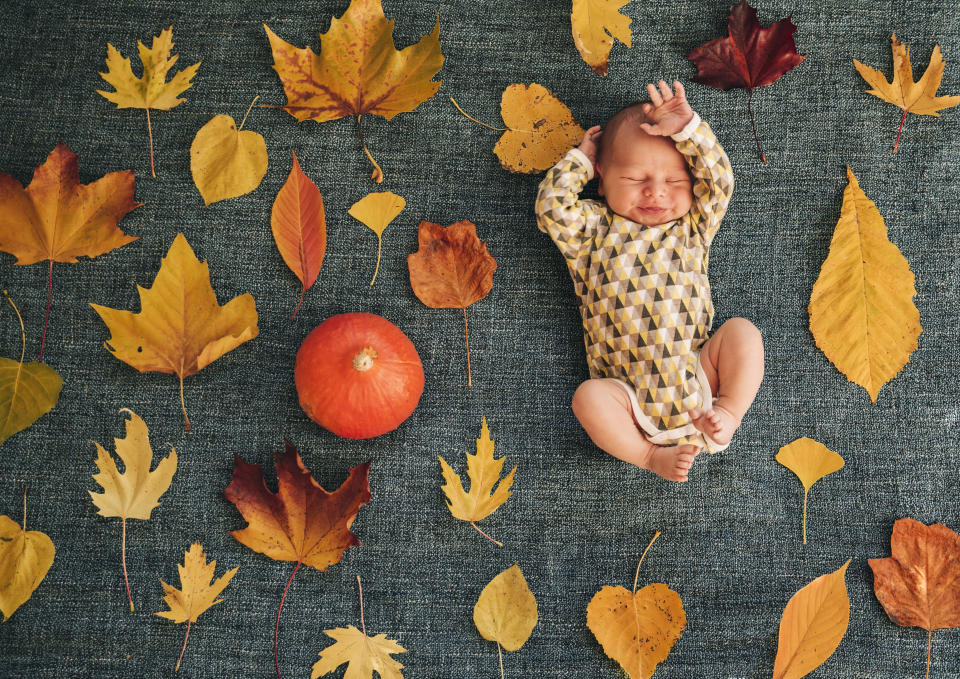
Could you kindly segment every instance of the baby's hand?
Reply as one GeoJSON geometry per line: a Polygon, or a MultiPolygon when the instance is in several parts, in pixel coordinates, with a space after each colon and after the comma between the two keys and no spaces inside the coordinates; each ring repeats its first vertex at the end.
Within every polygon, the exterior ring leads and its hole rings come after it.
{"type": "Polygon", "coordinates": [[[578,147],[579,150],[584,153],[593,165],[595,165],[598,151],[599,141],[602,134],[602,127],[598,125],[590,128],[586,131],[582,141],[578,147]]]}
{"type": "Polygon", "coordinates": [[[680,132],[690,121],[693,117],[693,111],[686,99],[684,87],[679,81],[675,80],[674,85],[675,93],[670,92],[670,87],[662,80],[658,82],[659,90],[652,84],[648,84],[647,88],[652,103],[645,103],[641,108],[651,122],[641,124],[640,128],[649,134],[659,136],[668,136],[680,132]]]}

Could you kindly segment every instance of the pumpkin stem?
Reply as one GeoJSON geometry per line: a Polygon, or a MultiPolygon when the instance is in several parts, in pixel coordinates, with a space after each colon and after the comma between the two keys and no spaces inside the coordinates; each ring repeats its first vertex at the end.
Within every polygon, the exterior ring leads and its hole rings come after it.
{"type": "Polygon", "coordinates": [[[375,359],[379,356],[373,347],[368,346],[362,349],[353,359],[353,368],[359,372],[365,372],[369,370],[373,367],[375,359]]]}

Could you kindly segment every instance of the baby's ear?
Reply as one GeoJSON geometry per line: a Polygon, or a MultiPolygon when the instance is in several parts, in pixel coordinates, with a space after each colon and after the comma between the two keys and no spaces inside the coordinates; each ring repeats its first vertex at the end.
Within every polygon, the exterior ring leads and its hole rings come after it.
{"type": "Polygon", "coordinates": [[[604,192],[601,168],[599,164],[595,164],[594,170],[598,183],[597,187],[598,195],[603,196],[604,192]]]}

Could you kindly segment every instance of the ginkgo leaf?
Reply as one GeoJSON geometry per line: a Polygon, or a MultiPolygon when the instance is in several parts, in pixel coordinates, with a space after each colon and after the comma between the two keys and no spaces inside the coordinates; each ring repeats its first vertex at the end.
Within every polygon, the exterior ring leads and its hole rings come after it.
{"type": "Polygon", "coordinates": [[[480,439],[476,439],[476,455],[466,454],[468,476],[470,480],[470,492],[465,492],[460,477],[442,457],[438,455],[445,484],[441,487],[446,496],[446,503],[453,517],[469,522],[480,532],[489,538],[476,526],[475,522],[485,518],[498,508],[510,497],[516,466],[504,477],[500,478],[505,458],[494,458],[494,441],[490,439],[489,432],[485,418],[483,416],[480,439]]]}
{"type": "Polygon", "coordinates": [[[105,346],[115,357],[142,372],[163,372],[177,375],[180,383],[180,396],[186,430],[190,429],[183,396],[183,379],[196,373],[225,354],[258,334],[258,318],[253,297],[247,292],[220,306],[211,285],[208,264],[199,261],[183,234],[178,234],[164,259],[151,288],[138,287],[142,310],[138,313],[91,304],[112,333],[105,346]]]}
{"type": "Polygon", "coordinates": [[[503,167],[511,172],[532,174],[549,169],[571,148],[580,143],[585,131],[574,119],[569,109],[549,90],[536,82],[529,85],[511,84],[505,89],[501,99],[501,115],[508,130],[500,137],[493,150],[503,167]]]}
{"type": "Polygon", "coordinates": [[[376,114],[389,120],[399,113],[412,111],[435,94],[441,83],[431,80],[441,68],[444,60],[439,44],[439,16],[432,33],[424,36],[415,44],[398,51],[393,40],[393,21],[385,18],[380,0],[353,0],[341,18],[332,18],[328,31],[320,35],[321,51],[317,55],[309,47],[297,48],[281,39],[265,25],[274,58],[274,68],[282,81],[287,99],[284,109],[298,120],[330,121],[347,116],[356,116],[361,144],[374,169],[372,176],[379,184],[383,179],[382,171],[365,146],[360,122],[363,114],[376,114]]]}
{"type": "Polygon", "coordinates": [[[606,76],[608,71],[609,56],[615,38],[630,48],[632,34],[630,27],[631,19],[623,15],[620,11],[631,0],[573,0],[571,16],[572,31],[575,44],[583,60],[599,75],[606,76]]]}
{"type": "Polygon", "coordinates": [[[178,59],[178,55],[170,55],[173,45],[171,25],[154,38],[150,49],[138,40],[138,50],[143,69],[141,77],[133,75],[130,59],[124,57],[112,44],[108,43],[108,54],[106,60],[107,72],[99,74],[116,91],[95,90],[101,95],[117,105],[117,109],[130,108],[142,108],[146,112],[150,149],[151,173],[156,178],[153,159],[152,133],[149,114],[150,109],[168,110],[187,100],[179,96],[194,84],[190,82],[198,70],[200,61],[176,73],[170,81],[166,81],[168,72],[178,59]]]}
{"type": "Polygon", "coordinates": [[[912,68],[909,56],[909,46],[898,43],[896,36],[892,33],[891,46],[893,57],[893,73],[889,83],[882,73],[854,59],[854,64],[858,72],[872,88],[866,92],[902,109],[903,111],[893,151],[897,153],[901,132],[908,113],[938,116],[938,111],[955,106],[960,102],[960,96],[935,96],[941,82],[945,64],[942,58],[939,45],[935,45],[926,70],[919,80],[914,83],[912,68]]]}
{"type": "Polygon", "coordinates": [[[829,253],[813,288],[809,305],[810,328],[817,345],[834,365],[851,381],[863,387],[875,404],[881,387],[901,370],[917,347],[917,339],[921,331],[919,312],[912,300],[916,293],[913,274],[906,259],[888,238],[886,226],[876,206],[863,192],[851,170],[847,168],[848,185],[844,192],[841,213],[831,243],[829,253]]]}
{"type": "Polygon", "coordinates": [[[803,544],[806,544],[806,523],[808,491],[816,481],[827,475],[839,470],[845,465],[842,457],[819,442],[807,437],[802,437],[780,448],[775,459],[781,464],[795,473],[803,485],[804,489],[802,528],[803,544]]]}
{"type": "Polygon", "coordinates": [[[155,507],[159,505],[159,499],[169,487],[177,466],[177,454],[171,445],[171,453],[161,460],[151,472],[153,452],[149,442],[148,429],[143,420],[131,410],[125,408],[119,411],[129,413],[130,418],[125,421],[125,439],[114,438],[116,453],[122,462],[124,471],[120,472],[112,456],[98,443],[94,442],[98,452],[96,462],[99,472],[92,477],[103,489],[102,493],[88,491],[101,516],[122,518],[122,564],[131,613],[134,608],[128,580],[125,556],[126,519],[148,520],[155,507]]]}
{"type": "Polygon", "coordinates": [[[185,553],[183,565],[177,565],[181,588],[177,589],[161,580],[165,602],[169,609],[154,614],[169,619],[176,623],[188,622],[182,649],[174,671],[179,669],[189,636],[191,624],[197,621],[198,616],[223,599],[217,599],[237,572],[239,567],[229,570],[213,582],[217,562],[213,560],[207,563],[206,556],[200,543],[195,541],[185,553]]]}
{"type": "Polygon", "coordinates": [[[497,642],[499,646],[508,651],[515,651],[521,648],[529,638],[538,620],[537,602],[527,583],[519,566],[515,563],[492,579],[483,589],[474,607],[473,616],[474,622],[481,635],[487,640],[497,642]]]}
{"type": "Polygon", "coordinates": [[[348,213],[377,234],[378,244],[377,263],[370,283],[372,287],[377,275],[381,256],[382,234],[391,221],[404,209],[406,203],[403,197],[388,191],[369,194],[352,205],[348,213]]]}
{"type": "Polygon", "coordinates": [[[432,308],[463,308],[467,359],[468,386],[472,385],[466,308],[486,296],[492,288],[497,262],[487,251],[486,243],[478,239],[475,224],[466,220],[462,220],[447,227],[424,221],[420,224],[418,234],[418,250],[407,257],[411,285],[416,296],[426,305],[432,308]]]}
{"type": "Polygon", "coordinates": [[[801,679],[825,662],[838,647],[848,627],[850,614],[850,606],[845,581],[845,575],[850,559],[841,568],[834,572],[818,577],[798,591],[787,604],[782,615],[779,631],[778,649],[773,672],[773,679],[801,679]]]}
{"type": "Polygon", "coordinates": [[[291,318],[295,317],[303,301],[306,289],[313,285],[322,266],[326,248],[326,234],[325,215],[323,199],[316,185],[301,169],[296,154],[292,152],[293,162],[290,174],[274,200],[271,216],[271,227],[275,242],[284,261],[302,283],[301,295],[291,318]]]}
{"type": "Polygon", "coordinates": [[[0,515],[0,610],[3,614],[5,621],[23,604],[30,598],[49,570],[54,560],[55,548],[51,539],[45,534],[39,531],[27,531],[9,517],[0,515]]]}
{"type": "Polygon", "coordinates": [[[196,133],[190,148],[191,170],[194,182],[201,194],[205,205],[250,193],[259,186],[268,168],[268,157],[264,137],[258,133],[242,129],[246,119],[237,127],[233,117],[218,113],[196,133]]]}
{"type": "Polygon", "coordinates": [[[313,665],[311,679],[315,679],[335,671],[343,664],[349,665],[344,676],[353,679],[372,679],[374,671],[383,679],[404,679],[399,671],[404,666],[390,656],[407,651],[395,641],[390,639],[383,633],[370,637],[351,625],[345,628],[338,628],[323,631],[336,642],[319,652],[320,659],[313,665]]]}

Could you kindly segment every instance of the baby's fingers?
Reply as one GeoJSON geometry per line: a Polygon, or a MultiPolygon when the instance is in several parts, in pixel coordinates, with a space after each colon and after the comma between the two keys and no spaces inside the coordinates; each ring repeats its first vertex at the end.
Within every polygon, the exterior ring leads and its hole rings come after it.
{"type": "Polygon", "coordinates": [[[669,86],[664,80],[660,80],[658,84],[663,100],[666,101],[672,99],[674,95],[669,86]]]}
{"type": "Polygon", "coordinates": [[[652,83],[648,83],[647,88],[651,101],[655,107],[660,107],[663,103],[663,99],[660,93],[652,83]]]}
{"type": "Polygon", "coordinates": [[[679,80],[674,80],[674,87],[676,95],[679,98],[685,99],[685,88],[679,80]]]}

